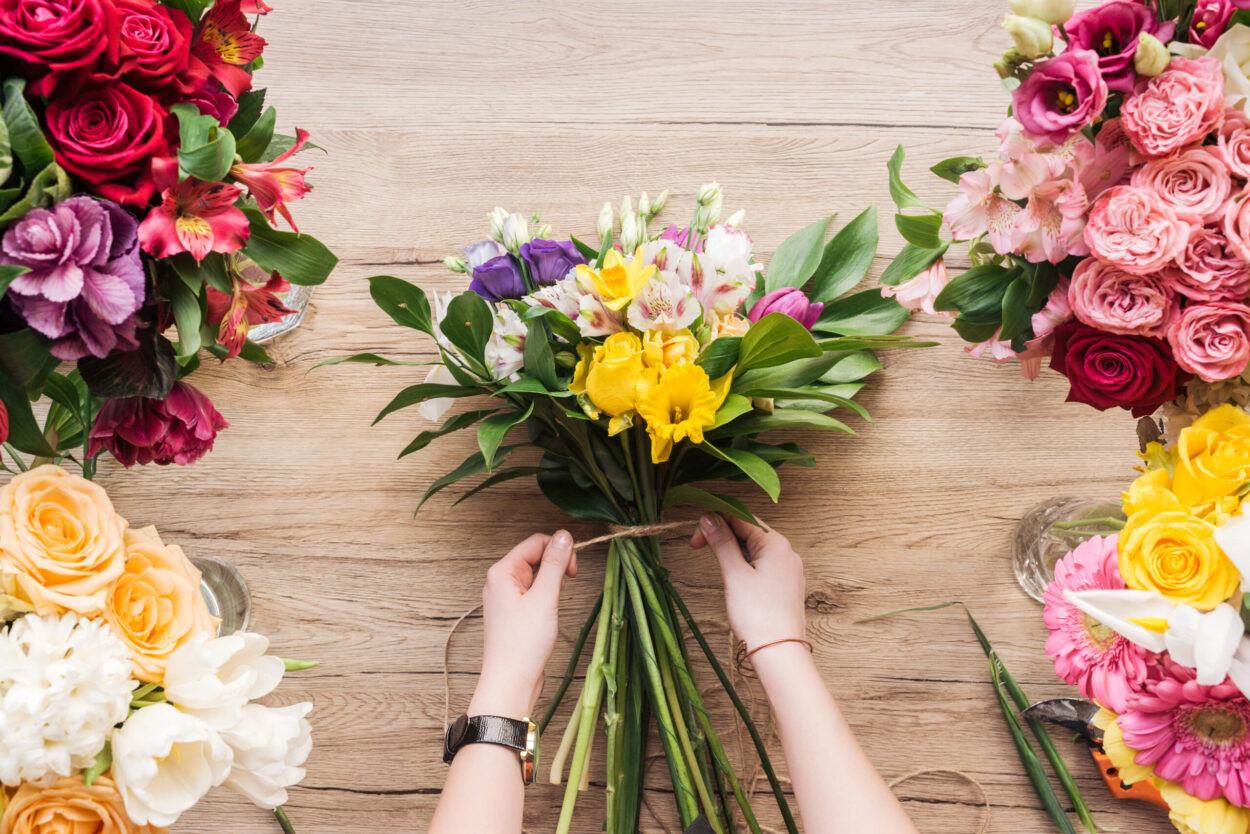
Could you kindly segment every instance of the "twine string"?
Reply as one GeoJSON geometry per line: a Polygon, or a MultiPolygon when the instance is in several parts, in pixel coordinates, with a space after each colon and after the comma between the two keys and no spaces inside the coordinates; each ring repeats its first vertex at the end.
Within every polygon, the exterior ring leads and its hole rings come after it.
{"type": "Polygon", "coordinates": [[[608,525],[609,533],[574,544],[574,550],[579,551],[592,546],[620,539],[631,538],[642,538],[661,535],[683,529],[689,529],[696,526],[697,522],[685,521],[675,521],[636,526],[608,525]]]}

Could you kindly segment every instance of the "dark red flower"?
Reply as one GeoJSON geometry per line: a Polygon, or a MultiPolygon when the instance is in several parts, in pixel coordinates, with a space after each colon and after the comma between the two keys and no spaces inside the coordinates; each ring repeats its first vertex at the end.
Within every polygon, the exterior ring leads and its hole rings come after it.
{"type": "Polygon", "coordinates": [[[1145,416],[1176,397],[1189,376],[1179,369],[1166,342],[1160,339],[1108,333],[1081,323],[1068,323],[1055,328],[1051,368],[1066,376],[1070,385],[1068,402],[1083,402],[1103,411],[1116,407],[1131,411],[1135,417],[1145,416]]]}
{"type": "Polygon", "coordinates": [[[186,15],[151,0],[110,0],[105,9],[109,35],[108,46],[90,77],[93,81],[123,80],[136,88],[155,91],[166,89],[175,78],[185,73],[189,61],[192,26],[186,15]]]}
{"type": "MultiPolygon", "coordinates": [[[[218,342],[228,349],[228,358],[236,357],[245,345],[250,327],[278,321],[295,312],[285,306],[276,294],[290,290],[290,283],[274,271],[262,285],[255,285],[241,275],[232,275],[233,293],[226,294],[211,287],[207,288],[207,322],[219,325],[218,342]]],[[[254,266],[248,277],[257,281],[265,280],[264,272],[254,266]]]]}
{"type": "Polygon", "coordinates": [[[55,87],[60,73],[80,71],[94,64],[110,43],[104,6],[100,0],[0,0],[0,54],[11,56],[26,64],[34,81],[31,90],[37,94],[49,94],[55,87]]]}
{"type": "Polygon", "coordinates": [[[141,397],[107,400],[102,407],[90,433],[89,455],[93,456],[105,448],[127,468],[135,464],[191,465],[211,450],[217,433],[229,425],[216,410],[207,396],[185,382],[176,382],[166,400],[145,399],[141,397]]]}

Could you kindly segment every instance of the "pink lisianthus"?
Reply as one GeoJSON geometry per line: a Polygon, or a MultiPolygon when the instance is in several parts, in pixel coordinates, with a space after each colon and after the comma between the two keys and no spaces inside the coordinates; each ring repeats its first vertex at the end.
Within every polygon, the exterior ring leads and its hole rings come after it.
{"type": "Polygon", "coordinates": [[[1103,193],[1091,209],[1084,235],[1091,254],[1128,272],[1135,274],[1147,274],[1163,268],[1177,257],[1188,241],[1190,229],[1154,192],[1129,186],[1118,186],[1103,193]]]}
{"type": "Polygon", "coordinates": [[[1166,44],[1174,34],[1175,23],[1158,21],[1154,13],[1146,4],[1129,0],[1110,0],[1092,8],[1076,13],[1062,25],[1069,44],[1069,49],[1088,50],[1097,55],[1099,72],[1109,89],[1124,92],[1130,91],[1137,76],[1134,61],[1141,33],[1151,34],[1166,44]]]}
{"type": "Polygon", "coordinates": [[[1231,251],[1226,235],[1220,226],[1205,226],[1194,229],[1185,248],[1177,258],[1175,269],[1166,269],[1162,272],[1173,284],[1178,292],[1188,298],[1200,302],[1226,300],[1239,300],[1250,297],[1250,265],[1231,251]]]}
{"type": "Polygon", "coordinates": [[[1014,114],[1029,134],[1060,142],[1096,120],[1107,104],[1108,87],[1100,72],[1098,54],[1089,50],[1071,48],[1055,57],[1035,64],[1031,73],[1014,92],[1014,114]]]}
{"type": "Polygon", "coordinates": [[[1135,187],[1154,191],[1164,203],[1171,207],[1178,217],[1195,226],[1222,219],[1233,185],[1230,170],[1222,153],[1215,146],[1203,146],[1188,149],[1169,157],[1151,160],[1133,173],[1131,183],[1135,187]]]}
{"type": "Polygon", "coordinates": [[[1093,258],[1086,258],[1074,269],[1069,290],[1069,302],[1077,320],[1104,331],[1124,335],[1165,336],[1175,308],[1175,292],[1161,274],[1135,275],[1093,258]]]}
{"type": "Polygon", "coordinates": [[[1017,217],[1022,211],[1021,207],[1004,196],[998,189],[988,168],[965,172],[960,178],[959,187],[961,193],[952,200],[945,211],[943,219],[956,240],[971,240],[987,233],[992,246],[1000,253],[1011,253],[1015,247],[1014,223],[1017,217]]]}
{"type": "Polygon", "coordinates": [[[1117,720],[1127,746],[1137,752],[1135,762],[1141,765],[1153,765],[1156,777],[1176,783],[1188,793],[1202,801],[1222,797],[1238,807],[1250,806],[1250,703],[1230,680],[1212,686],[1197,684],[1195,670],[1169,662],[1160,666],[1160,674],[1143,683],[1143,691],[1133,695],[1117,720]]]}
{"type": "Polygon", "coordinates": [[[1211,132],[1221,127],[1225,109],[1223,73],[1217,60],[1206,55],[1192,60],[1174,56],[1167,69],[1157,76],[1139,81],[1132,94],[1126,98],[1121,113],[1123,127],[1138,151],[1149,157],[1167,156],[1189,145],[1199,143],[1211,132]]]}
{"type": "Polygon", "coordinates": [[[166,258],[182,252],[189,252],[198,263],[211,252],[230,253],[243,247],[251,232],[246,215],[235,204],[242,195],[241,189],[220,182],[208,183],[189,178],[180,182],[170,182],[170,165],[164,163],[160,177],[165,180],[161,204],[152,210],[138,228],[143,250],[157,258],[166,258]]]}
{"type": "Polygon", "coordinates": [[[1049,584],[1044,595],[1044,620],[1049,632],[1045,647],[1059,677],[1078,688],[1081,694],[1116,712],[1124,711],[1131,695],[1138,691],[1148,672],[1148,653],[1108,627],[1090,618],[1065,598],[1064,591],[1115,590],[1126,588],[1118,568],[1117,535],[1089,538],[1055,564],[1055,580],[1049,584]]]}
{"type": "Polygon", "coordinates": [[[1198,0],[1192,16],[1189,41],[1210,49],[1225,31],[1232,16],[1237,7],[1232,0],[1198,0]]]}
{"type": "Polygon", "coordinates": [[[1088,201],[1083,188],[1079,182],[1068,180],[1050,180],[1034,188],[1023,213],[1017,216],[1014,227],[1015,240],[1012,251],[1019,253],[1032,263],[1044,262],[1059,263],[1071,256],[1087,255],[1089,251],[1084,239],[1088,201]]]}
{"type": "Polygon", "coordinates": [[[1189,306],[1170,325],[1167,336],[1175,360],[1180,367],[1207,382],[1216,382],[1233,378],[1242,374],[1250,361],[1250,307],[1238,302],[1221,301],[1189,306]]]}
{"type": "Polygon", "coordinates": [[[1223,220],[1223,230],[1229,246],[1233,253],[1246,262],[1250,264],[1250,198],[1250,183],[1245,190],[1228,203],[1223,220]]]}
{"type": "Polygon", "coordinates": [[[1217,146],[1232,174],[1243,179],[1250,179],[1250,115],[1239,109],[1230,108],[1225,111],[1225,117],[1219,133],[1217,146]]]}
{"type": "Polygon", "coordinates": [[[237,163],[230,168],[229,176],[245,187],[272,224],[275,220],[275,212],[280,213],[295,232],[299,231],[286,204],[301,198],[312,189],[305,184],[304,177],[312,168],[300,169],[289,167],[280,167],[282,163],[301,150],[308,141],[309,132],[298,128],[296,144],[270,162],[256,163],[237,163]]]}
{"type": "Polygon", "coordinates": [[[950,281],[943,259],[939,257],[933,264],[909,280],[894,286],[882,286],[881,290],[883,297],[896,299],[903,307],[913,311],[922,311],[931,315],[953,316],[955,313],[945,312],[939,313],[934,306],[937,296],[950,281]]]}
{"type": "Polygon", "coordinates": [[[160,400],[137,397],[105,401],[90,432],[89,455],[94,456],[105,448],[126,467],[154,463],[161,465],[194,463],[211,450],[217,433],[229,425],[215,409],[208,397],[187,383],[176,382],[166,399],[160,400]]]}

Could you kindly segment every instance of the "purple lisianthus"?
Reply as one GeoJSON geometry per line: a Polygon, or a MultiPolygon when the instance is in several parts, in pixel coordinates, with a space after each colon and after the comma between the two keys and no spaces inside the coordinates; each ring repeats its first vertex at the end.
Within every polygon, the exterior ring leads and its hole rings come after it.
{"type": "Polygon", "coordinates": [[[1029,134],[1060,143],[1099,117],[1106,105],[1109,90],[1100,73],[1098,54],[1088,50],[1071,49],[1038,64],[1014,93],[1014,114],[1029,134]]]}
{"type": "Polygon", "coordinates": [[[54,340],[50,353],[62,361],[74,361],[90,355],[103,359],[116,349],[130,350],[138,346],[134,336],[137,323],[134,315],[145,300],[145,277],[138,244],[136,220],[117,204],[88,197],[72,197],[48,209],[33,209],[5,233],[0,247],[0,263],[23,266],[31,270],[13,280],[6,296],[31,328],[54,340]]]}
{"type": "Polygon", "coordinates": [[[470,245],[461,250],[470,270],[475,269],[483,264],[504,254],[506,250],[498,243],[491,239],[486,239],[470,245]]]}
{"type": "Polygon", "coordinates": [[[1176,26],[1171,22],[1160,22],[1148,6],[1134,0],[1111,0],[1096,7],[1075,14],[1062,26],[1068,37],[1069,50],[1091,50],[1098,56],[1098,67],[1109,90],[1131,92],[1137,77],[1134,61],[1140,35],[1147,32],[1165,44],[1171,40],[1176,26]]]}
{"type": "Polygon", "coordinates": [[[536,239],[522,245],[520,251],[521,257],[529,267],[530,274],[537,285],[550,285],[566,277],[570,271],[579,265],[587,264],[588,260],[580,253],[571,241],[555,241],[544,239],[536,239]]]}
{"type": "Polygon", "coordinates": [[[748,319],[753,323],[757,323],[761,318],[771,313],[782,313],[798,321],[809,330],[814,326],[824,309],[824,303],[812,302],[802,290],[788,287],[772,291],[764,296],[753,306],[748,315],[748,319]]]}
{"type": "Polygon", "coordinates": [[[490,302],[497,302],[506,299],[520,298],[526,294],[526,288],[518,261],[509,254],[504,254],[493,258],[473,268],[473,278],[468,288],[490,302]]]}

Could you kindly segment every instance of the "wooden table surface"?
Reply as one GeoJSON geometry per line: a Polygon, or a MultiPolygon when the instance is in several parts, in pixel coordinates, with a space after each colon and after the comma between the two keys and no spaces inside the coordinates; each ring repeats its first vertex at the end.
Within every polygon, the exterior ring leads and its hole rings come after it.
{"type": "MultiPolygon", "coordinates": [[[[463,285],[440,262],[484,234],[486,213],[498,204],[522,213],[540,209],[558,234],[591,235],[602,201],[672,188],[673,217],[685,218],[701,182],[722,182],[727,213],[742,207],[762,260],[794,229],[834,210],[844,222],[874,200],[882,211],[882,249],[872,279],[902,244],[890,221],[885,162],[899,142],[909,148],[908,180],[931,204],[942,205],[954,189],[924,171],[948,155],[991,152],[1007,101],[989,64],[1008,43],[996,7],[972,0],[740,3],[353,0],[350,4],[283,0],[261,28],[271,42],[260,79],[279,108],[281,128],[306,127],[326,154],[312,153],[314,192],[295,209],[302,228],[324,239],[344,259],[299,331],[271,346],[274,367],[210,366],[195,378],[232,423],[208,458],[192,469],[102,469],[99,478],[133,524],[156,523],[169,541],[236,563],[255,592],[254,628],[272,636],[276,652],[323,663],[285,683],[277,702],[313,699],[315,744],[305,784],[291,793],[290,815],[302,834],[424,830],[446,774],[439,756],[444,715],[443,646],[453,622],[478,602],[486,567],[525,535],[566,523],[531,482],[519,481],[453,508],[451,495],[436,497],[415,520],[411,514],[423,490],[473,449],[468,433],[398,462],[397,453],[424,424],[412,409],[369,428],[375,413],[422,370],[347,366],[311,370],[320,361],[359,350],[425,360],[431,343],[395,326],[371,303],[364,278],[382,272],[442,290],[463,285]]],[[[825,678],[887,781],[925,770],[960,771],[982,786],[990,804],[989,832],[1053,831],[1021,769],[987,681],[987,665],[961,614],[953,610],[864,625],[855,621],[893,609],[957,599],[968,602],[1014,673],[1034,699],[1066,694],[1043,652],[1041,608],[1019,590],[1011,572],[1008,543],[1018,517],[1055,494],[1114,497],[1134,474],[1134,425],[1130,417],[1063,403],[1065,384],[1053,373],[1030,385],[1014,369],[967,358],[940,320],[920,318],[905,332],[946,342],[941,347],[891,356],[863,399],[877,419],[856,437],[806,437],[822,461],[817,469],[785,469],[780,506],[744,488],[736,494],[792,538],[808,564],[810,631],[825,678]]],[[[923,831],[978,832],[986,816],[977,789],[956,775],[928,774],[896,787],[923,831]]],[[[728,652],[715,561],[677,543],[667,553],[679,587],[728,652]]],[[[1104,828],[1141,833],[1172,830],[1154,809],[1112,802],[1083,751],[1061,739],[1072,768],[1104,828]]],[[[185,817],[177,829],[186,832],[275,832],[268,816],[222,790],[185,817]]],[[[451,710],[464,710],[480,657],[480,616],[460,628],[450,650],[451,710]]],[[[576,631],[602,577],[595,558],[583,558],[583,573],[565,589],[563,629],[576,631]]],[[[676,831],[662,766],[655,769],[643,831],[676,831]]],[[[560,791],[539,785],[528,794],[526,832],[552,831],[560,791]]],[[[602,791],[586,793],[575,831],[599,831],[602,791]]],[[[735,751],[740,742],[722,698],[714,716],[735,751]]],[[[555,677],[569,656],[567,632],[548,670],[555,677]]],[[[757,804],[772,827],[778,818],[762,795],[757,804]]]]}

